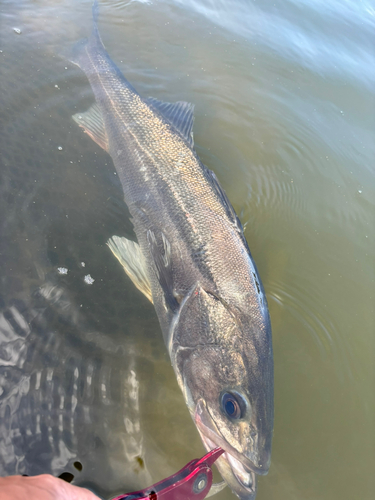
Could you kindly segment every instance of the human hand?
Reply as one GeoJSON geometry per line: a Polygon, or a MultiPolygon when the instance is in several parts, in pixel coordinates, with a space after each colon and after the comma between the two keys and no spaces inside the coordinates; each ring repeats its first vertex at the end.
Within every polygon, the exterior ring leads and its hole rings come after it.
{"type": "Polygon", "coordinates": [[[0,500],[89,500],[101,500],[95,494],[84,488],[74,486],[60,479],[47,474],[29,477],[19,476],[0,477],[0,500]]]}

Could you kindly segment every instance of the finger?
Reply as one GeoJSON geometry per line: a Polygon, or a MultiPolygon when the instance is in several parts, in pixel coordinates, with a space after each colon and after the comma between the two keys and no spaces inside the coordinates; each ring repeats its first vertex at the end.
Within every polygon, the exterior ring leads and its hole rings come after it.
{"type": "Polygon", "coordinates": [[[25,500],[26,497],[29,500],[101,500],[95,494],[84,488],[74,486],[60,479],[47,474],[29,477],[17,476],[11,476],[0,479],[1,500],[25,500]]]}

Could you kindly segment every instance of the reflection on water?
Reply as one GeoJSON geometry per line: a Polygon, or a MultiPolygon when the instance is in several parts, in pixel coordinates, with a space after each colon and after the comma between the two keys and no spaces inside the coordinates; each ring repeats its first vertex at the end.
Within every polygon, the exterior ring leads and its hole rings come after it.
{"type": "Polygon", "coordinates": [[[74,309],[65,290],[55,285],[46,284],[37,291],[43,299],[38,308],[30,309],[23,304],[15,304],[4,310],[0,318],[1,350],[1,439],[2,474],[22,473],[35,474],[46,472],[59,474],[67,468],[71,469],[78,457],[86,469],[94,466],[89,462],[103,461],[102,469],[95,473],[96,479],[109,473],[113,488],[117,483],[112,476],[111,469],[122,468],[122,480],[130,483],[135,469],[142,483],[150,482],[151,477],[145,464],[140,418],[139,383],[136,364],[137,357],[132,343],[119,345],[95,332],[85,332],[85,320],[78,311],[74,309]],[[55,322],[61,324],[60,331],[66,331],[67,335],[59,335],[52,326],[55,322]],[[79,330],[80,334],[73,338],[71,328],[79,330]],[[104,443],[112,449],[109,457],[104,443]]]}
{"type": "MultiPolygon", "coordinates": [[[[374,491],[373,367],[374,221],[374,57],[371,41],[375,20],[372,2],[351,0],[256,1],[164,0],[153,2],[101,0],[100,5],[100,32],[111,56],[142,95],[170,101],[187,100],[196,104],[195,143],[202,161],[216,173],[246,228],[246,235],[267,292],[274,332],[276,416],[272,466],[268,476],[260,480],[258,499],[371,499],[374,491]]],[[[93,99],[86,77],[65,58],[73,44],[91,31],[91,1],[4,0],[1,13],[0,256],[0,475],[72,472],[75,484],[88,485],[104,497],[142,488],[170,474],[204,451],[179,391],[162,340],[154,309],[124,274],[104,243],[114,234],[132,237],[132,227],[111,159],[80,131],[70,116],[89,107],[93,99]],[[76,460],[84,465],[80,473],[73,465],[76,460]]],[[[224,489],[216,498],[229,500],[233,495],[224,489]]]]}

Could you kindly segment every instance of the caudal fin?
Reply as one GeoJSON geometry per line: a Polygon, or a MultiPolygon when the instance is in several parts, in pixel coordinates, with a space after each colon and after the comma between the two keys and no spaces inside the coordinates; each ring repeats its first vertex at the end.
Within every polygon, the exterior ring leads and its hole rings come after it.
{"type": "Polygon", "coordinates": [[[93,22],[95,27],[97,26],[98,17],[99,11],[99,5],[98,0],[94,0],[93,2],[92,9],[93,22]]]}
{"type": "Polygon", "coordinates": [[[84,51],[88,44],[94,44],[98,42],[102,45],[102,41],[99,33],[97,24],[99,11],[99,5],[98,0],[94,0],[92,7],[93,27],[92,33],[89,39],[85,38],[80,40],[74,45],[68,58],[72,62],[82,68],[82,63],[81,63],[84,51]]]}

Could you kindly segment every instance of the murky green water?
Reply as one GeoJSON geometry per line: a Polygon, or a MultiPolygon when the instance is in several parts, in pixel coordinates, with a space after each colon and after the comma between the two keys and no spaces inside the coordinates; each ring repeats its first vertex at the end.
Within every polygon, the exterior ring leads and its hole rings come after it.
{"type": "MultiPolygon", "coordinates": [[[[152,2],[100,1],[100,32],[110,55],[141,94],[170,101],[185,100],[196,104],[195,143],[202,161],[216,173],[246,228],[246,236],[267,292],[273,326],[275,365],[275,432],[270,474],[260,480],[258,500],[371,499],[374,493],[374,232],[375,204],[374,3],[364,0],[231,0],[163,0],[152,2]]],[[[91,31],[91,1],[1,0],[0,103],[0,475],[73,472],[76,484],[88,485],[105,498],[138,489],[167,476],[204,451],[175,380],[152,306],[132,285],[104,243],[112,234],[129,235],[132,230],[111,159],[77,128],[70,115],[86,108],[94,101],[85,75],[64,57],[73,43],[91,31]],[[84,467],[80,473],[72,466],[77,459],[84,467]]],[[[235,498],[226,489],[216,499],[235,498]]]]}

